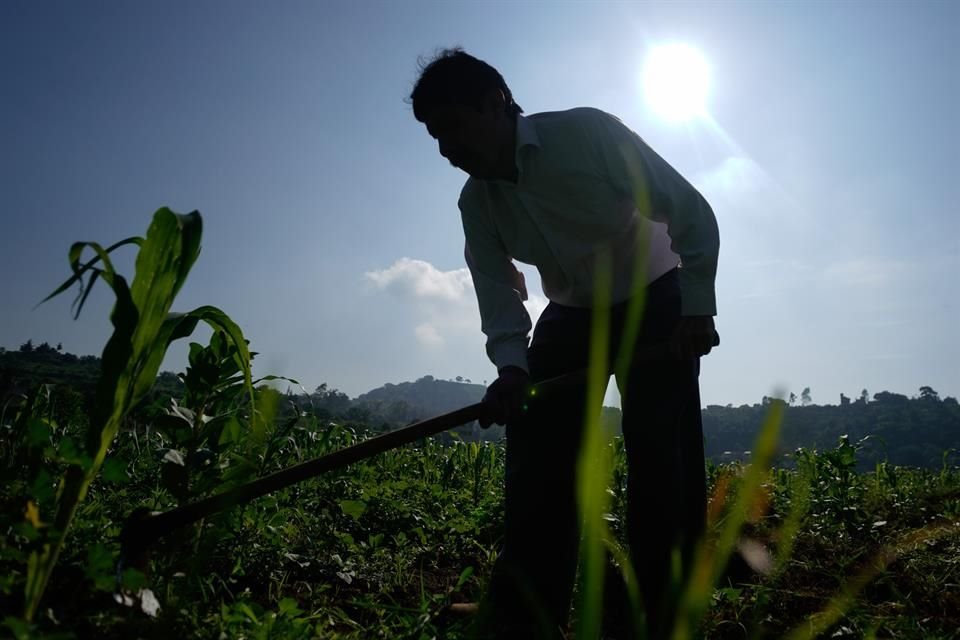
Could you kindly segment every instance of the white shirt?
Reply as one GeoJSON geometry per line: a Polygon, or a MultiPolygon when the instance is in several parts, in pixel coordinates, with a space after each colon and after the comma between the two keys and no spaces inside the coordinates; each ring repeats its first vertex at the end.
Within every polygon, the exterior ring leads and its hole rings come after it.
{"type": "Polygon", "coordinates": [[[612,267],[610,298],[614,304],[632,297],[635,279],[645,285],[682,263],[680,278],[683,315],[716,315],[714,283],[719,249],[719,235],[715,216],[704,198],[678,173],[617,118],[594,108],[579,108],[517,117],[515,151],[518,181],[467,179],[458,201],[466,240],[465,255],[475,286],[488,356],[499,369],[509,365],[527,369],[526,351],[532,323],[521,301],[527,298],[522,276],[511,260],[537,266],[546,298],[566,306],[591,307],[594,299],[598,257],[603,256],[612,267]]]}

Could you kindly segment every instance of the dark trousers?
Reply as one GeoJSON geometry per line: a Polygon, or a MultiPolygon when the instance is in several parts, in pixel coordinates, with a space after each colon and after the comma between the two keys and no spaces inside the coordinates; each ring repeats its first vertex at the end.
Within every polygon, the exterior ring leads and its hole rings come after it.
{"type": "MultiPolygon", "coordinates": [[[[481,625],[485,635],[501,638],[555,638],[567,620],[578,560],[579,528],[575,473],[585,421],[586,389],[581,385],[564,392],[532,401],[524,420],[507,426],[504,546],[494,571],[481,625]]],[[[698,379],[699,360],[641,360],[639,354],[632,362],[626,380],[616,379],[622,400],[622,424],[628,464],[628,499],[627,528],[632,561],[637,575],[652,637],[662,635],[673,619],[674,609],[670,588],[672,560],[675,550],[679,551],[687,569],[695,543],[703,531],[705,514],[705,477],[698,379]]],[[[535,383],[588,365],[592,310],[549,304],[537,323],[528,353],[529,370],[535,383]]],[[[680,291],[676,269],[647,286],[645,310],[635,352],[647,345],[662,343],[670,336],[680,317],[680,291]]],[[[611,307],[610,360],[615,363],[622,337],[628,302],[611,307]]]]}

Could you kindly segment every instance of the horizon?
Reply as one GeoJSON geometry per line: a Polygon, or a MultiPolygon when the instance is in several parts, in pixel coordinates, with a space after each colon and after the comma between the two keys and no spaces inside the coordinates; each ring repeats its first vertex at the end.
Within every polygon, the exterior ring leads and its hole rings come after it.
{"type": "MultiPolygon", "coordinates": [[[[360,396],[385,387],[419,382],[427,377],[435,381],[483,387],[487,381],[474,381],[468,378],[461,379],[441,377],[426,373],[409,380],[385,381],[355,395],[345,394],[352,401],[356,401],[360,396]]],[[[839,399],[837,403],[816,402],[811,388],[810,401],[805,404],[801,403],[801,394],[790,400],[789,395],[784,397],[770,396],[762,398],[759,402],[734,404],[730,403],[714,403],[700,407],[705,410],[712,406],[730,408],[761,406],[766,399],[781,399],[790,406],[841,406],[839,399]]],[[[954,396],[943,394],[928,385],[923,385],[917,389],[918,394],[903,393],[897,390],[887,389],[872,392],[864,388],[860,393],[846,396],[850,403],[856,403],[862,396],[863,391],[868,392],[868,402],[875,402],[875,396],[882,393],[900,395],[912,400],[922,398],[921,390],[927,388],[932,389],[940,401],[957,400],[954,396]]],[[[62,355],[71,355],[78,358],[94,357],[100,360],[101,354],[85,354],[73,353],[63,349],[56,349],[53,345],[58,343],[46,341],[37,341],[30,339],[28,341],[34,349],[42,345],[46,345],[62,355]]],[[[263,381],[262,386],[270,386],[284,393],[291,390],[290,383],[284,380],[263,381]]],[[[10,348],[0,345],[0,353],[17,353],[24,344],[16,348],[10,348]]],[[[326,383],[328,391],[345,392],[334,384],[326,383]]],[[[158,375],[167,374],[177,375],[184,372],[161,369],[158,375]]],[[[316,392],[317,386],[312,390],[301,385],[302,393],[308,395],[316,392]]],[[[620,410],[619,406],[609,405],[605,403],[602,407],[620,410]]]]}
{"type": "MultiPolygon", "coordinates": [[[[701,191],[716,213],[722,236],[717,289],[719,348],[702,360],[701,405],[750,404],[810,387],[814,401],[881,389],[910,396],[926,385],[948,398],[960,395],[960,341],[953,336],[960,274],[960,185],[951,177],[960,101],[960,75],[953,72],[960,3],[911,3],[599,3],[556,3],[547,22],[541,2],[516,2],[509,21],[480,3],[291,2],[269,7],[248,3],[4,3],[0,8],[0,64],[7,99],[0,103],[0,185],[4,193],[0,345],[53,338],[71,352],[99,355],[111,331],[109,287],[99,285],[74,323],[67,296],[33,307],[69,275],[66,251],[75,240],[109,243],[145,232],[155,209],[203,213],[204,248],[173,310],[213,304],[235,319],[250,342],[256,375],[276,374],[299,380],[308,391],[325,382],[354,398],[367,390],[424,376],[493,381],[497,373],[486,357],[456,203],[465,175],[447,164],[404,100],[417,76],[417,58],[455,43],[499,69],[526,114],[590,105],[617,115],[701,191]],[[679,44],[703,55],[701,105],[677,121],[678,106],[653,99],[644,74],[655,53],[679,44]]],[[[531,293],[527,306],[534,322],[546,304],[536,269],[519,264],[531,293]]],[[[173,344],[161,369],[176,372],[185,368],[188,339],[173,344]]],[[[132,277],[132,250],[117,257],[119,272],[132,277]]],[[[614,383],[603,403],[619,406],[614,383]]],[[[201,329],[191,339],[203,343],[210,332],[201,329]]]]}

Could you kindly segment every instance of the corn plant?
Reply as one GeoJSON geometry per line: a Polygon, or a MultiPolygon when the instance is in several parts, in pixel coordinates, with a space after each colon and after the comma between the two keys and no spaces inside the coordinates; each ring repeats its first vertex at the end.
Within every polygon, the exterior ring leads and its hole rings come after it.
{"type": "MultiPolygon", "coordinates": [[[[161,479],[165,488],[181,503],[247,481],[251,476],[263,474],[279,452],[281,444],[301,419],[301,412],[294,407],[293,415],[278,427],[273,423],[280,399],[279,393],[268,387],[256,388],[256,411],[246,420],[238,410],[247,401],[246,382],[237,347],[225,331],[215,330],[207,346],[191,342],[186,372],[178,375],[183,384],[182,399],[171,398],[167,407],[154,417],[153,424],[165,439],[161,479]]],[[[281,379],[300,385],[296,380],[270,375],[253,380],[252,384],[281,379]]],[[[256,353],[250,352],[248,358],[253,359],[256,353]]]]}
{"type": "Polygon", "coordinates": [[[252,404],[253,398],[249,353],[241,329],[224,313],[215,307],[203,306],[186,313],[171,313],[170,308],[199,254],[203,220],[198,212],[182,215],[161,207],[155,214],[145,237],[128,238],[105,248],[96,242],[77,242],[69,249],[69,260],[73,275],[43,301],[49,300],[79,283],[80,292],[74,304],[76,318],[97,279],[107,282],[116,298],[111,317],[113,332],[103,351],[101,370],[82,454],[69,465],[59,481],[54,501],[39,505],[44,511],[54,514],[52,524],[43,524],[32,501],[28,504],[29,519],[39,535],[28,559],[23,617],[29,622],[35,615],[78,508],[102,466],[125,417],[151,389],[168,348],[173,341],[190,335],[201,320],[224,333],[235,348],[235,359],[252,404]],[[138,246],[134,278],[130,284],[114,267],[109,254],[126,244],[138,246]],[[88,247],[95,255],[85,262],[80,259],[88,247]]]}

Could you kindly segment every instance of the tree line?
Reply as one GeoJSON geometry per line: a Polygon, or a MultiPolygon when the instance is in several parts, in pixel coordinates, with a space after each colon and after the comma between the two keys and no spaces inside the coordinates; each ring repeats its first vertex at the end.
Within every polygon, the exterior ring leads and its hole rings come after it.
{"type": "MultiPolygon", "coordinates": [[[[930,386],[921,386],[914,397],[882,390],[871,397],[865,388],[855,400],[841,393],[839,405],[814,405],[809,387],[784,399],[787,404],[779,442],[781,464],[788,464],[796,448],[830,449],[845,435],[859,445],[858,465],[867,469],[882,460],[898,465],[937,468],[960,461],[960,405],[954,397],[943,397],[930,386]]],[[[311,411],[320,418],[354,423],[376,431],[388,430],[481,401],[486,387],[463,379],[443,380],[428,375],[412,382],[384,385],[354,398],[324,383],[309,393],[286,392],[286,411],[311,411]]],[[[52,384],[53,405],[61,420],[84,420],[85,407],[92,398],[99,374],[100,359],[94,356],[75,356],[45,342],[35,346],[30,340],[15,351],[0,348],[0,403],[6,408],[39,384],[52,384]]],[[[710,405],[702,411],[706,457],[718,462],[749,458],[755,437],[774,398],[764,397],[759,404],[735,406],[710,405]]],[[[144,419],[168,404],[171,397],[177,397],[182,386],[176,373],[162,372],[152,394],[136,414],[144,419]]],[[[458,428],[444,439],[500,440],[504,431],[496,426],[484,431],[475,423],[458,428]]],[[[605,406],[602,423],[612,431],[620,430],[620,409],[605,406]]]]}

